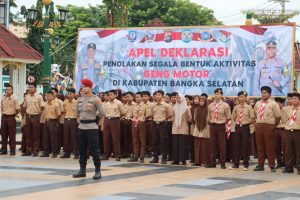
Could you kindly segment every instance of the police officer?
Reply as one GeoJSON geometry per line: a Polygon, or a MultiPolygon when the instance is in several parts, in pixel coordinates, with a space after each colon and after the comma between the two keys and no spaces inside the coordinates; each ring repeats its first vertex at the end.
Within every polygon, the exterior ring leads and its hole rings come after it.
{"type": "Polygon", "coordinates": [[[253,95],[255,96],[259,96],[260,94],[260,88],[263,86],[269,86],[272,90],[272,95],[277,96],[286,96],[287,93],[289,89],[289,84],[291,80],[290,71],[289,73],[288,66],[281,59],[276,57],[277,50],[277,46],[276,42],[272,41],[270,41],[266,43],[266,58],[258,63],[256,67],[255,68],[255,72],[253,82],[253,95]]]}
{"type": "Polygon", "coordinates": [[[97,117],[98,115],[100,119],[104,114],[104,110],[102,106],[102,102],[97,96],[92,94],[92,90],[93,82],[88,79],[82,79],[82,96],[78,99],[77,110],[79,116],[80,122],[78,129],[78,141],[80,157],[79,161],[80,165],[80,171],[72,176],[75,178],[86,177],[87,154],[88,146],[92,149],[92,153],[95,169],[95,174],[92,179],[101,179],[100,166],[101,166],[99,145],[98,130],[97,117]]]}
{"type": "Polygon", "coordinates": [[[96,52],[96,44],[92,43],[89,43],[87,47],[87,60],[80,66],[79,67],[79,74],[78,79],[79,77],[81,81],[82,80],[86,78],[91,78],[94,84],[93,88],[92,86],[93,92],[95,92],[97,95],[99,92],[100,79],[103,83],[103,79],[102,81],[101,79],[105,78],[100,74],[104,72],[103,71],[99,62],[95,60],[96,52]]]}
{"type": "Polygon", "coordinates": [[[1,129],[2,145],[0,155],[4,155],[7,154],[7,145],[8,139],[9,137],[10,155],[15,155],[16,141],[16,121],[15,117],[20,111],[20,105],[18,102],[17,98],[13,93],[13,86],[9,85],[7,85],[5,95],[2,100],[1,102],[2,118],[1,116],[2,131],[1,129]]]}

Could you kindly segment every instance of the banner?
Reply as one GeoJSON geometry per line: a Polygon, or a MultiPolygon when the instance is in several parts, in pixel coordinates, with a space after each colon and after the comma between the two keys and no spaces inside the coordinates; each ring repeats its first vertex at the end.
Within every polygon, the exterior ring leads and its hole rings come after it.
{"type": "Polygon", "coordinates": [[[152,92],[161,89],[167,92],[177,92],[194,95],[204,93],[212,95],[215,88],[222,87],[225,96],[236,96],[239,91],[246,91],[252,96],[260,96],[260,88],[266,85],[272,87],[272,96],[284,96],[291,91],[293,72],[292,68],[294,37],[294,24],[284,24],[280,25],[264,26],[255,25],[251,26],[217,27],[177,27],[122,29],[79,29],[79,34],[77,48],[77,58],[75,72],[75,83],[77,92],[81,86],[81,79],[90,78],[94,84],[93,89],[95,93],[119,88],[125,91],[137,92],[146,90],[152,92]]]}

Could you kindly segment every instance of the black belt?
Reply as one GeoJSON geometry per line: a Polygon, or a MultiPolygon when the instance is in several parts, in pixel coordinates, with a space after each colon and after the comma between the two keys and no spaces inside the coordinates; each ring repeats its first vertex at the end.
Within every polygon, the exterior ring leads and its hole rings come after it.
{"type": "Polygon", "coordinates": [[[77,118],[66,118],[64,119],[69,121],[70,120],[77,120],[77,118]]]}
{"type": "Polygon", "coordinates": [[[225,125],[225,123],[218,124],[216,123],[211,123],[211,125],[225,125]]]}
{"type": "Polygon", "coordinates": [[[275,129],[286,129],[283,127],[278,127],[275,129]]]}
{"type": "Polygon", "coordinates": [[[166,122],[167,121],[152,121],[156,124],[162,124],[166,122]]]}
{"type": "Polygon", "coordinates": [[[105,117],[105,119],[112,120],[120,119],[120,117],[105,117]]]}
{"type": "Polygon", "coordinates": [[[9,115],[3,114],[2,117],[15,117],[17,115],[9,115]]]}
{"type": "Polygon", "coordinates": [[[236,126],[241,127],[245,127],[251,125],[249,124],[242,124],[238,125],[240,124],[236,124],[236,126]]]}
{"type": "Polygon", "coordinates": [[[40,114],[35,115],[31,115],[27,114],[27,115],[29,118],[34,117],[40,117],[40,114]]]}
{"type": "Polygon", "coordinates": [[[80,123],[84,124],[95,123],[96,123],[96,119],[92,120],[80,120],[80,123]]]}
{"type": "Polygon", "coordinates": [[[300,132],[300,129],[290,129],[292,130],[288,130],[286,131],[295,132],[300,132]]]}
{"type": "Polygon", "coordinates": [[[57,121],[57,119],[46,119],[46,121],[57,121]]]}

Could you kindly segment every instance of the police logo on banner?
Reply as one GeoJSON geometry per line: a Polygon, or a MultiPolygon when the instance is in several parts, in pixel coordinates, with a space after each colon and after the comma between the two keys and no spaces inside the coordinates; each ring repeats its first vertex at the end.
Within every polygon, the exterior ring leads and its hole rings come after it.
{"type": "Polygon", "coordinates": [[[193,37],[193,33],[191,29],[185,29],[181,34],[181,38],[183,42],[187,43],[191,41],[192,41],[193,37]]]}
{"type": "Polygon", "coordinates": [[[226,31],[218,30],[216,30],[212,32],[212,35],[215,40],[226,43],[230,41],[231,40],[230,35],[231,37],[231,33],[226,31]]]}
{"type": "Polygon", "coordinates": [[[201,32],[200,33],[200,40],[207,42],[209,42],[213,40],[213,38],[210,32],[208,31],[203,31],[201,32]]]}
{"type": "Polygon", "coordinates": [[[168,43],[172,42],[172,30],[165,30],[165,35],[164,40],[167,44],[168,43]]]}
{"type": "Polygon", "coordinates": [[[130,42],[134,42],[137,38],[137,31],[129,31],[128,34],[128,38],[130,42]]]}
{"type": "Polygon", "coordinates": [[[147,31],[146,33],[145,40],[146,38],[146,42],[153,42],[154,41],[156,36],[154,32],[152,31],[147,31]]]}

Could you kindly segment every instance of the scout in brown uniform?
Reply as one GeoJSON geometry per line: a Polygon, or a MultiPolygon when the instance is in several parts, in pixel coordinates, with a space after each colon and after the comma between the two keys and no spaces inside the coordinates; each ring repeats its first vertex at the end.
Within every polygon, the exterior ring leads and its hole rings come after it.
{"type": "Polygon", "coordinates": [[[172,117],[172,107],[168,104],[162,101],[164,93],[162,90],[159,90],[154,93],[156,103],[152,106],[151,113],[153,119],[152,134],[152,142],[153,154],[154,158],[149,162],[152,163],[158,163],[159,159],[158,156],[161,151],[162,157],[162,159],[161,164],[167,164],[167,158],[169,139],[166,125],[166,121],[172,117]]]}
{"type": "Polygon", "coordinates": [[[170,95],[170,102],[169,106],[170,104],[172,108],[172,117],[166,121],[166,125],[167,129],[166,127],[168,134],[169,138],[168,142],[169,140],[168,148],[169,146],[168,153],[168,157],[167,161],[171,161],[173,160],[172,157],[173,159],[172,152],[172,128],[174,119],[173,110],[176,104],[176,96],[179,94],[176,92],[172,92],[170,95]]]}
{"type": "Polygon", "coordinates": [[[173,109],[174,123],[173,121],[172,130],[172,158],[173,162],[170,164],[176,165],[180,163],[178,162],[182,162],[182,165],[186,165],[186,160],[190,159],[189,158],[189,124],[192,120],[191,112],[189,107],[188,106],[185,98],[183,94],[178,94],[176,97],[176,104],[173,109]]]}
{"type": "Polygon", "coordinates": [[[120,137],[120,117],[124,115],[125,114],[125,110],[123,105],[120,101],[116,99],[117,95],[117,94],[116,90],[112,90],[110,91],[109,92],[109,101],[104,104],[105,115],[104,126],[104,155],[103,160],[107,160],[109,158],[111,150],[110,139],[111,136],[112,138],[114,152],[117,161],[120,161],[121,156],[120,137]]]}
{"type": "Polygon", "coordinates": [[[35,84],[31,83],[30,85],[29,83],[29,93],[25,98],[24,104],[24,108],[26,109],[26,123],[25,127],[26,139],[26,152],[21,156],[30,156],[31,154],[35,157],[38,156],[39,149],[40,143],[40,117],[42,110],[44,107],[44,103],[43,99],[41,95],[37,93],[35,84]]]}
{"type": "Polygon", "coordinates": [[[139,92],[135,94],[135,100],[136,104],[134,104],[132,111],[132,117],[133,115],[132,124],[132,132],[133,146],[134,154],[133,152],[133,157],[128,160],[128,162],[137,162],[138,160],[138,156],[140,156],[140,163],[143,163],[144,161],[145,154],[146,150],[146,133],[145,122],[146,118],[150,116],[150,111],[151,110],[147,109],[147,105],[142,102],[142,94],[143,93],[139,92]]]}
{"type": "MultiPolygon", "coordinates": [[[[148,155],[148,157],[152,157],[152,138],[152,134],[151,130],[152,124],[152,119],[153,118],[149,117],[145,120],[146,138],[146,152],[148,155]]],[[[145,105],[147,105],[147,110],[149,110],[151,111],[153,104],[153,102],[150,102],[150,96],[151,96],[150,92],[146,91],[143,91],[142,94],[142,100],[145,105]]]]}
{"type": "Polygon", "coordinates": [[[49,157],[50,149],[51,146],[52,155],[52,158],[56,158],[58,153],[59,153],[58,140],[58,128],[59,118],[61,114],[60,106],[59,105],[54,99],[54,95],[52,91],[48,91],[46,95],[47,95],[47,101],[44,106],[45,110],[44,109],[45,115],[45,121],[43,133],[43,143],[44,151],[42,155],[39,157],[49,157]]]}
{"type": "Polygon", "coordinates": [[[132,151],[132,123],[133,115],[132,111],[135,104],[135,102],[133,102],[134,95],[132,92],[129,92],[125,93],[127,103],[124,105],[125,113],[124,117],[121,120],[122,127],[121,134],[122,132],[121,139],[121,152],[123,157],[128,157],[131,155],[132,151]]]}
{"type": "Polygon", "coordinates": [[[215,96],[214,97],[214,102],[208,105],[208,114],[210,125],[210,149],[211,157],[210,155],[211,164],[206,167],[211,168],[215,168],[216,166],[216,160],[218,154],[220,157],[221,167],[222,169],[226,169],[225,163],[226,161],[226,133],[225,124],[231,119],[231,115],[230,108],[228,104],[222,101],[222,98],[223,92],[221,88],[217,88],[214,92],[215,96]]]}
{"type": "Polygon", "coordinates": [[[70,158],[70,154],[74,151],[74,158],[76,159],[78,158],[77,137],[77,117],[78,119],[77,112],[77,101],[75,98],[75,89],[71,88],[67,90],[68,92],[68,99],[64,101],[63,106],[63,112],[65,113],[64,124],[64,149],[65,153],[64,154],[61,158],[70,158]]]}
{"type": "Polygon", "coordinates": [[[276,172],[275,165],[275,159],[276,155],[275,150],[275,142],[276,138],[274,132],[280,121],[281,116],[280,109],[278,105],[274,100],[270,100],[272,89],[266,85],[261,88],[262,96],[262,100],[257,102],[254,108],[255,113],[256,117],[256,124],[255,128],[256,134],[256,139],[258,154],[258,165],[253,171],[264,171],[264,166],[265,158],[268,158],[269,167],[271,168],[271,172],[276,172]]]}
{"type": "Polygon", "coordinates": [[[64,127],[64,121],[63,104],[63,99],[62,101],[59,97],[58,99],[58,89],[56,88],[51,88],[51,90],[54,95],[54,101],[58,103],[61,111],[62,112],[60,117],[58,132],[58,145],[60,151],[61,147],[63,147],[63,141],[64,135],[63,137],[64,127]]]}
{"type": "Polygon", "coordinates": [[[292,97],[293,93],[288,93],[287,96],[287,106],[292,106],[292,97]]]}
{"type": "MultiPolygon", "coordinates": [[[[209,143],[210,131],[208,113],[207,98],[207,94],[203,94],[199,97],[198,95],[198,105],[194,112],[194,122],[192,132],[192,134],[194,138],[194,151],[195,159],[193,164],[191,165],[195,166],[199,166],[202,165],[206,166],[210,164],[210,150],[209,143]]],[[[197,102],[194,98],[194,103],[197,102]]]]}
{"type": "MultiPolygon", "coordinates": [[[[284,163],[285,147],[285,124],[281,118],[279,125],[276,127],[275,132],[276,141],[275,145],[276,149],[276,156],[277,164],[276,169],[278,169],[284,167],[284,163]]],[[[285,99],[277,97],[276,99],[275,97],[275,101],[278,105],[281,111],[281,116],[283,113],[285,108],[283,107],[285,100],[285,99]]]]}
{"type": "Polygon", "coordinates": [[[294,164],[297,169],[297,172],[299,176],[300,174],[300,94],[298,93],[293,93],[292,96],[292,106],[290,106],[286,109],[284,111],[283,117],[283,121],[287,123],[285,123],[286,137],[286,141],[285,162],[285,168],[282,173],[293,173],[294,171],[293,172],[294,164]]]}
{"type": "Polygon", "coordinates": [[[232,120],[235,124],[235,131],[232,135],[233,141],[233,165],[228,169],[235,169],[239,168],[240,158],[242,157],[243,159],[244,171],[247,171],[249,166],[249,151],[250,145],[249,147],[250,141],[249,143],[250,137],[250,124],[253,124],[255,118],[254,111],[252,107],[246,103],[247,93],[247,92],[242,91],[238,93],[238,95],[239,105],[236,105],[233,110],[232,115],[232,120]]]}
{"type": "Polygon", "coordinates": [[[9,137],[10,155],[15,155],[16,145],[16,118],[15,120],[16,115],[20,112],[20,105],[18,102],[17,98],[13,93],[13,86],[7,84],[6,89],[5,95],[3,98],[1,102],[1,109],[2,113],[1,122],[1,131],[2,145],[0,155],[4,155],[7,154],[7,147],[8,139],[9,137]]]}

